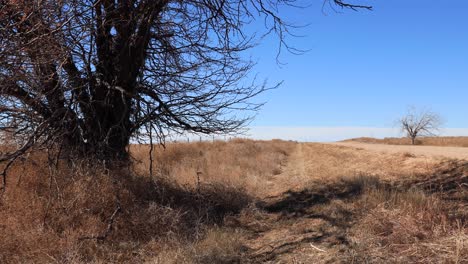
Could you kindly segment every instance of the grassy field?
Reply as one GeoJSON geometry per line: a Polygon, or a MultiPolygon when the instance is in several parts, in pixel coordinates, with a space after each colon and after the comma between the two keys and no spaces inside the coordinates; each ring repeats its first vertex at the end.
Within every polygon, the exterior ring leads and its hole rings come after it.
{"type": "MultiPolygon", "coordinates": [[[[420,137],[422,138],[417,138],[416,143],[417,145],[436,146],[440,146],[463,147],[468,147],[468,137],[420,137]]],[[[378,144],[401,145],[411,145],[411,140],[408,138],[387,138],[381,139],[365,137],[360,137],[362,138],[357,138],[346,140],[345,141],[357,142],[378,144]]]]}
{"type": "Polygon", "coordinates": [[[156,147],[153,152],[152,176],[150,170],[149,146],[131,145],[132,163],[117,169],[111,169],[74,160],[57,162],[38,152],[17,162],[8,174],[6,191],[0,200],[0,263],[142,263],[438,263],[466,263],[468,259],[468,161],[414,155],[406,153],[379,153],[357,148],[325,144],[281,141],[255,141],[238,139],[226,142],[170,143],[166,148],[156,147]]]}

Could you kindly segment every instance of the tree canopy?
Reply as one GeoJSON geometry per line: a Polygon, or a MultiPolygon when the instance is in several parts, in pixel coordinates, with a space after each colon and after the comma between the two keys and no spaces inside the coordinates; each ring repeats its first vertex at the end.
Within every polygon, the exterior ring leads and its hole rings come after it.
{"type": "MultiPolygon", "coordinates": [[[[247,33],[246,28],[255,20],[265,20],[262,34],[276,34],[283,47],[290,48],[285,38],[291,28],[278,14],[283,5],[295,6],[295,0],[195,0],[181,1],[159,0],[66,0],[52,1],[0,0],[0,130],[13,135],[20,145],[14,152],[6,153],[1,160],[13,159],[35,145],[59,145],[77,153],[96,156],[100,159],[125,159],[130,138],[143,137],[146,131],[161,140],[170,132],[190,131],[205,134],[234,132],[245,125],[251,115],[261,105],[252,103],[250,99],[269,88],[262,83],[244,83],[254,64],[242,56],[242,52],[253,47],[257,40],[255,33],[247,33]]],[[[346,3],[340,0],[326,1],[341,8],[361,9],[370,7],[346,3]]]]}

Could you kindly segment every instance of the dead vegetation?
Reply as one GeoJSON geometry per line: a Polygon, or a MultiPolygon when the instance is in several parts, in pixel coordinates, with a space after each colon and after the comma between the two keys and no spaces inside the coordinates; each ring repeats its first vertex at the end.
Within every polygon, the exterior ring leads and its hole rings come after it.
{"type": "MultiPolygon", "coordinates": [[[[383,263],[462,263],[467,261],[468,251],[466,244],[468,237],[466,226],[467,220],[466,203],[460,200],[443,199],[443,188],[430,194],[415,186],[403,184],[392,188],[377,185],[370,188],[366,186],[366,190],[356,203],[356,210],[361,216],[356,224],[351,228],[349,237],[353,244],[348,253],[352,258],[360,262],[383,263]]],[[[463,164],[465,172],[468,165],[463,164]]],[[[467,192],[461,188],[457,191],[467,192]]]]}
{"type": "MultiPolygon", "coordinates": [[[[278,140],[267,142],[242,139],[235,139],[228,142],[220,141],[211,142],[179,143],[168,144],[166,148],[158,147],[154,152],[154,166],[153,170],[156,177],[174,181],[183,186],[195,187],[199,184],[210,184],[214,183],[244,189],[253,196],[259,197],[269,192],[264,187],[265,182],[273,179],[275,175],[280,174],[287,162],[288,155],[292,153],[298,143],[278,140]]],[[[136,161],[134,169],[141,174],[149,172],[149,154],[147,146],[135,145],[131,150],[136,161]]]]}
{"type": "MultiPolygon", "coordinates": [[[[288,152],[294,148],[294,143],[280,142],[258,142],[242,140],[236,140],[229,143],[222,142],[170,145],[166,150],[158,149],[155,170],[159,173],[152,178],[147,176],[146,159],[139,163],[135,162],[136,168],[122,168],[115,170],[73,161],[56,166],[48,166],[47,154],[39,153],[18,162],[11,168],[7,181],[7,189],[1,200],[0,209],[2,217],[0,228],[0,262],[5,263],[31,262],[40,263],[56,262],[60,263],[119,262],[145,261],[167,263],[205,263],[219,259],[239,259],[236,231],[222,227],[225,216],[240,214],[241,210],[253,202],[253,196],[256,186],[247,181],[252,177],[270,177],[280,163],[284,163],[288,152]],[[197,173],[202,171],[202,180],[197,183],[197,173]],[[221,176],[219,181],[211,180],[221,176]],[[252,188],[250,194],[245,188],[252,188]]],[[[135,147],[133,156],[144,158],[148,149],[135,147]]]]}
{"type": "MultiPolygon", "coordinates": [[[[466,245],[468,237],[466,226],[467,217],[466,204],[461,200],[441,198],[442,190],[429,194],[410,184],[382,181],[375,177],[362,175],[362,176],[342,178],[325,185],[318,183],[298,192],[289,192],[281,197],[276,197],[262,206],[267,217],[263,217],[272,226],[256,233],[256,238],[252,244],[255,259],[259,262],[284,263],[455,263],[463,263],[468,260],[468,249],[466,245]]],[[[460,187],[459,192],[467,192],[460,187]]],[[[467,164],[463,165],[466,174],[467,164]]],[[[462,181],[467,182],[466,177],[462,181]]]]}
{"type": "Polygon", "coordinates": [[[127,263],[143,262],[152,263],[444,263],[466,263],[468,259],[468,200],[468,163],[463,161],[426,162],[414,156],[390,154],[380,155],[346,147],[317,144],[300,144],[296,142],[235,140],[228,142],[209,142],[168,144],[167,149],[157,148],[154,153],[153,179],[148,176],[148,149],[144,146],[131,146],[135,159],[133,166],[112,170],[77,162],[48,167],[46,155],[36,154],[15,164],[11,170],[6,191],[0,201],[0,263],[106,263],[110,262],[127,263]]]}
{"type": "MultiPolygon", "coordinates": [[[[468,137],[422,137],[415,139],[415,145],[437,146],[464,147],[468,147],[468,137]]],[[[397,138],[389,137],[381,139],[365,137],[360,138],[356,138],[347,140],[344,141],[379,144],[398,145],[411,145],[411,138],[397,138]]]]}

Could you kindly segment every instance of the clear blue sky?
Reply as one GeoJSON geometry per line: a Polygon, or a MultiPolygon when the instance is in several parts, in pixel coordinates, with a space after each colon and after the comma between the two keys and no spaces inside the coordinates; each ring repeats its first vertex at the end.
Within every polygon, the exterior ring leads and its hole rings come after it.
{"type": "Polygon", "coordinates": [[[296,32],[306,37],[290,39],[289,43],[299,48],[309,49],[308,53],[298,56],[283,52],[280,59],[288,65],[277,65],[275,59],[278,43],[275,38],[267,38],[250,54],[259,62],[254,71],[271,83],[284,80],[284,84],[280,88],[262,95],[259,99],[267,102],[251,126],[318,126],[325,127],[342,126],[391,127],[395,119],[404,112],[409,105],[428,107],[442,115],[446,121],[445,126],[455,128],[468,128],[468,29],[468,1],[464,0],[429,1],[415,0],[392,0],[366,1],[374,6],[374,11],[365,11],[355,12],[345,9],[338,14],[329,8],[322,9],[322,0],[315,0],[316,3],[304,10],[292,9],[284,10],[283,17],[292,22],[309,25],[296,32]]]}

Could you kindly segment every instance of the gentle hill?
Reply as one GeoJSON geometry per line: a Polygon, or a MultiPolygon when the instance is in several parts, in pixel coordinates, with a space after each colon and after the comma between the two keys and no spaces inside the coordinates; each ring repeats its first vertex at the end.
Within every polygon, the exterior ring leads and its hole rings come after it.
{"type": "MultiPolygon", "coordinates": [[[[416,143],[417,145],[436,146],[441,146],[464,147],[468,147],[468,137],[464,136],[460,136],[458,137],[425,137],[417,138],[416,143]]],[[[359,138],[355,138],[342,141],[345,142],[356,142],[377,144],[400,145],[411,145],[411,140],[408,138],[395,138],[391,137],[382,139],[367,137],[363,137],[359,138]]]]}

